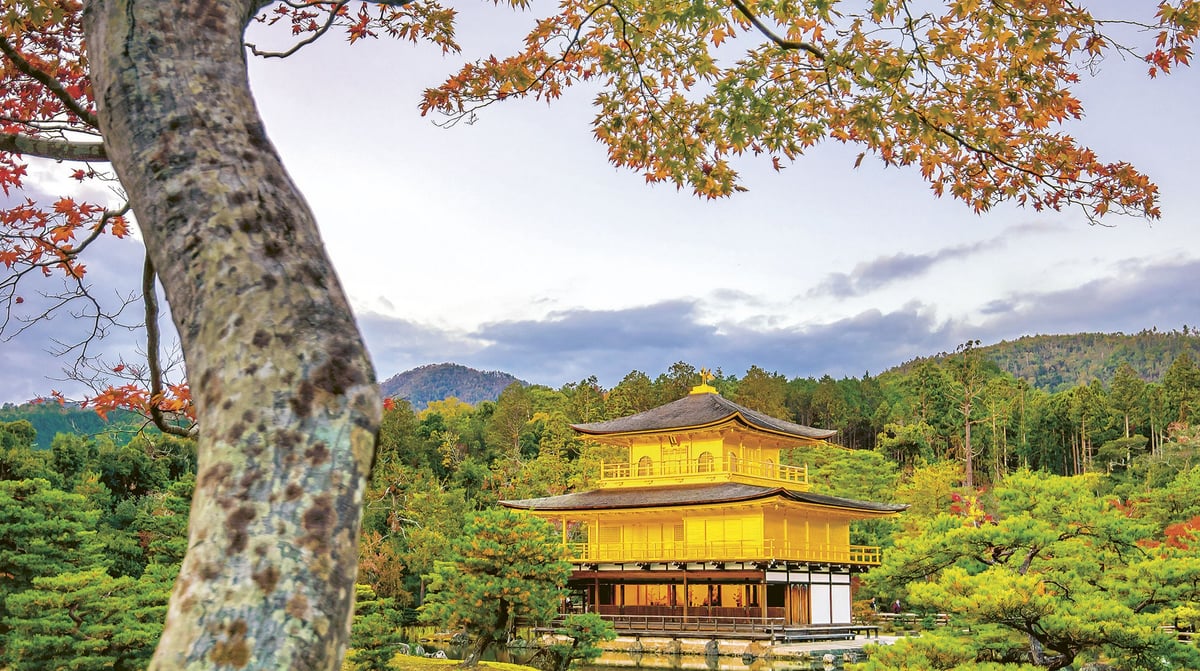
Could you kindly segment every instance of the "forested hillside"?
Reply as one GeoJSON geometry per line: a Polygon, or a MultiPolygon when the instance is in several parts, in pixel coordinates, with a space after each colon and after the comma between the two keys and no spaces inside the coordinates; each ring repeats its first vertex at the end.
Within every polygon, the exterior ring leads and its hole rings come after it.
{"type": "Polygon", "coordinates": [[[103,418],[92,409],[82,408],[75,404],[61,405],[54,401],[16,405],[7,403],[0,408],[0,422],[28,421],[36,432],[36,448],[44,450],[50,449],[53,438],[58,434],[71,434],[85,436],[108,434],[122,444],[133,438],[143,426],[143,418],[129,411],[115,410],[103,418]]]}
{"type": "Polygon", "coordinates": [[[1013,341],[1005,341],[980,348],[984,355],[998,364],[1000,368],[1044,391],[1055,392],[1097,379],[1106,384],[1110,382],[1121,365],[1127,364],[1145,381],[1160,381],[1179,355],[1186,353],[1194,360],[1200,361],[1200,333],[1185,325],[1181,331],[1161,332],[1154,330],[1145,330],[1133,335],[1096,333],[1026,336],[1013,341]]]}
{"type": "Polygon", "coordinates": [[[482,371],[452,363],[443,363],[423,366],[394,375],[381,383],[382,392],[385,398],[403,398],[418,409],[423,409],[431,402],[452,396],[471,404],[486,400],[495,400],[503,389],[513,382],[521,382],[515,376],[497,371],[482,371]]]}

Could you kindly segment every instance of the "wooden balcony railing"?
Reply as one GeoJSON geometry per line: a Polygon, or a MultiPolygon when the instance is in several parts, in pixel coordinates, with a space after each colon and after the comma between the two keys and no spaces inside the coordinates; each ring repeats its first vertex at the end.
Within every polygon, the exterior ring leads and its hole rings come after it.
{"type": "Polygon", "coordinates": [[[775,560],[867,565],[880,565],[880,548],[875,546],[802,544],[766,540],[762,541],[713,541],[697,543],[666,542],[662,543],[567,543],[568,561],[576,563],[690,562],[768,561],[775,560]]]}
{"type": "Polygon", "coordinates": [[[725,475],[738,475],[753,479],[782,483],[803,489],[808,488],[808,474],[806,466],[794,466],[738,459],[727,456],[720,458],[645,462],[637,464],[627,463],[601,463],[600,486],[620,483],[635,486],[671,479],[716,479],[725,475]]]}

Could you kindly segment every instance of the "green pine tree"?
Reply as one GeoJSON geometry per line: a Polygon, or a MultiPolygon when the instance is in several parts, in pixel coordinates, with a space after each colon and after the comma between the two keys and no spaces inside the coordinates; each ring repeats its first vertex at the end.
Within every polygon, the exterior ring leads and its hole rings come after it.
{"type": "Polygon", "coordinates": [[[540,622],[549,619],[555,612],[571,567],[563,558],[563,548],[550,524],[532,516],[506,509],[493,509],[469,514],[462,535],[451,544],[448,561],[439,562],[429,577],[427,600],[421,609],[420,620],[442,627],[463,628],[475,642],[464,660],[463,666],[473,666],[494,642],[506,642],[519,616],[540,622]]]}

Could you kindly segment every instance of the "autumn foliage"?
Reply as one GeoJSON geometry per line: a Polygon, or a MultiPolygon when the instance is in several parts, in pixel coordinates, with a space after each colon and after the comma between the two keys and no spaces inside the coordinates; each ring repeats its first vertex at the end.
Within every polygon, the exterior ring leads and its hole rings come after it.
{"type": "MultiPolygon", "coordinates": [[[[84,57],[79,2],[62,1],[56,2],[17,2],[0,13],[0,131],[0,187],[6,204],[0,212],[0,262],[13,275],[37,270],[41,275],[61,274],[77,282],[86,274],[78,254],[102,232],[125,238],[130,233],[126,218],[82,197],[62,196],[45,202],[24,193],[29,166],[23,155],[60,147],[65,151],[68,138],[97,136],[94,103],[84,57]]],[[[88,183],[101,175],[86,165],[72,164],[65,173],[76,182],[88,183]]],[[[0,282],[0,299],[20,303],[24,299],[14,292],[17,283],[8,278],[0,282]]]]}
{"type": "Polygon", "coordinates": [[[745,153],[767,155],[777,169],[827,139],[855,145],[888,165],[916,167],[938,195],[949,193],[979,212],[1005,200],[1052,211],[1076,204],[1093,220],[1112,212],[1158,217],[1157,190],[1146,176],[1124,162],[1105,162],[1067,133],[1064,124],[1083,116],[1082,104],[1071,90],[1087,69],[1109,55],[1143,58],[1152,77],[1189,63],[1200,19],[1200,5],[1192,0],[1160,3],[1153,15],[1138,16],[1131,5],[1121,7],[1129,15],[1106,17],[1064,0],[1001,3],[964,0],[922,5],[923,12],[900,0],[694,3],[681,0],[589,3],[567,0],[555,14],[538,21],[521,53],[470,63],[440,87],[426,91],[422,109],[461,118],[494,101],[523,95],[552,101],[570,85],[594,79],[600,82],[594,131],[615,164],[641,171],[649,182],[670,182],[711,198],[741,189],[731,160],[745,153]],[[1144,31],[1155,38],[1149,45],[1130,42],[1144,31]]]}

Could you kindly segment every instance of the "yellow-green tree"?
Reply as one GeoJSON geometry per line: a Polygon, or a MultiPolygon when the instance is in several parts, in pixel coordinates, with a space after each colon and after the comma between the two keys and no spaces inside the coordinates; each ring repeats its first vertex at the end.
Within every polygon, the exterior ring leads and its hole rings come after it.
{"type": "Polygon", "coordinates": [[[789,418],[789,413],[785,404],[787,379],[779,373],[769,373],[756,365],[750,367],[738,383],[733,399],[740,404],[771,416],[781,418],[789,418]]]}

